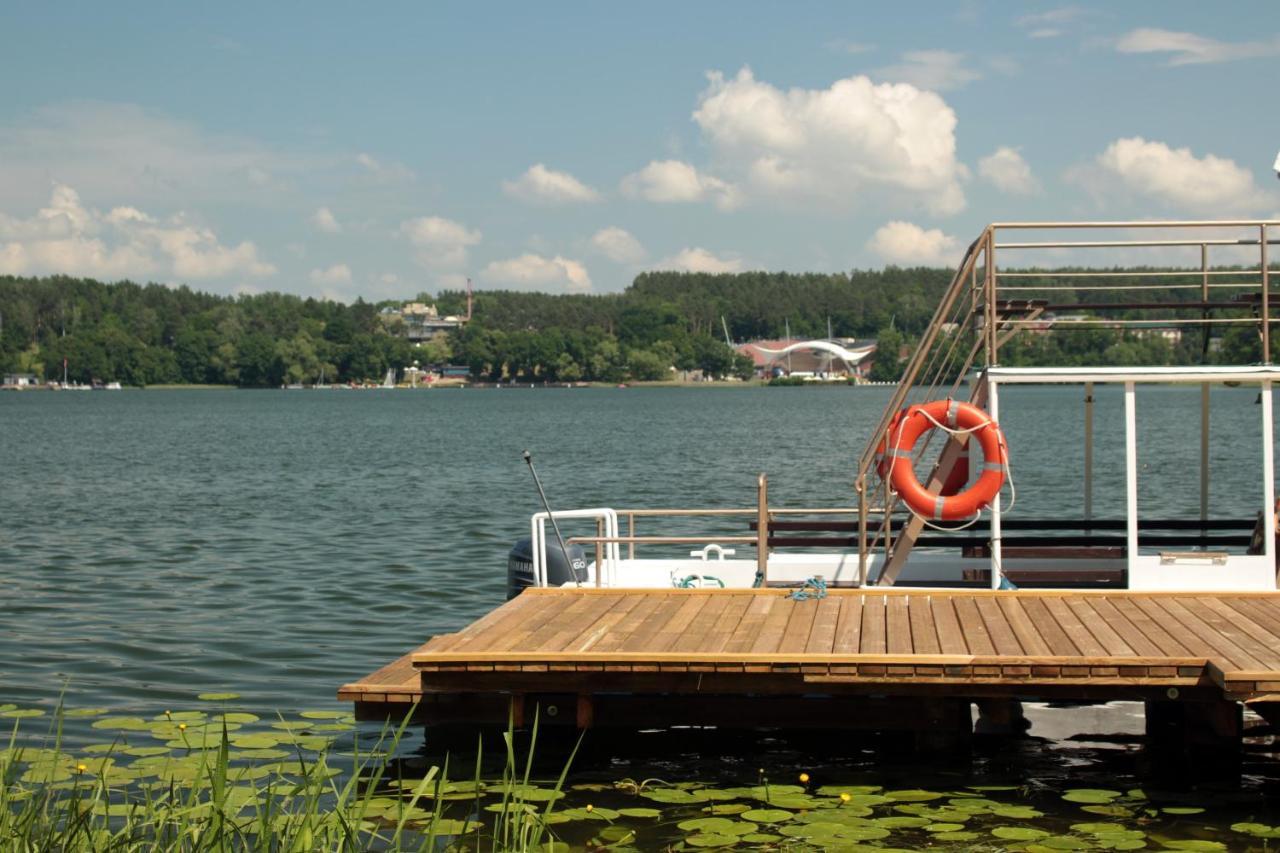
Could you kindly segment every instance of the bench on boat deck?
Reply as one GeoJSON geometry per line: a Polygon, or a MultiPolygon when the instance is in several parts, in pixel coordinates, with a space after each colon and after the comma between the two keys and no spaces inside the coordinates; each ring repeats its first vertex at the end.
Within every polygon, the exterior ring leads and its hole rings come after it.
{"type": "MultiPolygon", "coordinates": [[[[1005,557],[1055,559],[1123,559],[1127,552],[1126,520],[1120,519],[1069,520],[1059,519],[1002,519],[1002,550],[1005,557]]],[[[1146,548],[1172,550],[1223,548],[1246,550],[1256,547],[1255,520],[1154,519],[1140,521],[1139,546],[1146,548]]],[[[825,520],[770,520],[768,542],[770,548],[858,548],[857,522],[825,520]]],[[[985,558],[990,556],[990,521],[982,518],[962,531],[924,531],[915,541],[915,548],[959,548],[965,558],[985,558]]],[[[896,536],[902,529],[903,522],[894,523],[892,535],[896,536]]],[[[758,531],[758,522],[752,521],[749,527],[758,531]]]]}

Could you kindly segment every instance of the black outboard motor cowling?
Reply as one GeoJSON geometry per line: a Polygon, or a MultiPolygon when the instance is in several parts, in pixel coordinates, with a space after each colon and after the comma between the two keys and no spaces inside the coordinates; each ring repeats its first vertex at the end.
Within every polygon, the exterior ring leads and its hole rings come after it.
{"type": "MultiPolygon", "coordinates": [[[[572,582],[584,582],[588,579],[586,554],[582,546],[574,544],[562,549],[558,541],[548,541],[546,545],[546,578],[549,586],[558,586],[572,582]]],[[[532,538],[526,537],[517,541],[509,553],[507,572],[507,600],[514,598],[524,589],[534,585],[532,538]]]]}

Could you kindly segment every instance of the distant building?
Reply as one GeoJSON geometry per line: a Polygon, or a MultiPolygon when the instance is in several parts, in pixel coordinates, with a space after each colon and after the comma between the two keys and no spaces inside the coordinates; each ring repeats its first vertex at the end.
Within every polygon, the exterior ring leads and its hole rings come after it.
{"type": "Polygon", "coordinates": [[[806,340],[797,339],[755,341],[735,346],[736,351],[752,359],[758,374],[767,377],[782,375],[826,377],[865,377],[870,368],[871,358],[877,347],[874,340],[858,340],[850,338],[828,339],[806,340]]]}
{"type": "Polygon", "coordinates": [[[3,385],[9,387],[26,387],[38,385],[35,375],[30,373],[10,373],[3,376],[3,385]]]}
{"type": "Polygon", "coordinates": [[[388,306],[381,310],[380,317],[384,325],[392,331],[400,334],[414,342],[421,342],[429,340],[465,325],[471,320],[473,304],[470,279],[467,281],[467,311],[465,316],[450,315],[440,316],[436,306],[420,302],[405,302],[399,307],[388,306]]]}

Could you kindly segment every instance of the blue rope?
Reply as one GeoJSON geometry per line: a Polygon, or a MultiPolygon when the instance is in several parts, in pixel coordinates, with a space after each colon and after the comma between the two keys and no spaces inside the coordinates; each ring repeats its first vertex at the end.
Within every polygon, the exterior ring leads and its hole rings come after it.
{"type": "Polygon", "coordinates": [[[719,588],[725,588],[725,582],[716,576],[708,575],[690,574],[677,583],[677,588],[693,588],[694,582],[699,580],[708,581],[713,581],[718,584],[719,588]]]}
{"type": "Polygon", "coordinates": [[[827,597],[827,587],[825,581],[820,577],[817,576],[807,579],[801,587],[790,593],[789,598],[794,600],[801,601],[812,599],[821,599],[827,597]]]}

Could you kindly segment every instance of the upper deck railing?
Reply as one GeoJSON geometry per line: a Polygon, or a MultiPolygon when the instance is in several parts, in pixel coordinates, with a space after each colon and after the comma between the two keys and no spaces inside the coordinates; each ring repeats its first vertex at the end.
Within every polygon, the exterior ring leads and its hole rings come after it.
{"type": "MultiPolygon", "coordinates": [[[[1268,365],[1272,357],[1272,327],[1280,318],[1280,297],[1272,293],[1272,281],[1280,272],[1271,265],[1268,248],[1280,242],[1280,220],[1214,221],[1009,222],[989,224],[966,251],[931,320],[905,366],[903,375],[859,459],[855,483],[860,513],[860,561],[865,571],[868,554],[881,547],[891,556],[896,528],[890,523],[896,496],[873,473],[879,445],[886,439],[892,415],[907,404],[946,397],[971,397],[962,387],[974,370],[999,365],[1010,344],[1034,335],[1044,342],[1099,329],[1116,331],[1130,343],[1155,334],[1176,342],[1180,359],[1203,363],[1225,363],[1224,343],[1229,339],[1268,365]],[[1241,342],[1240,329],[1255,331],[1241,342]]],[[[1086,367],[1109,363],[1100,358],[1091,364],[1079,347],[1072,353],[1073,364],[1086,367]]],[[[917,460],[928,451],[927,439],[916,451],[917,460]]]]}

